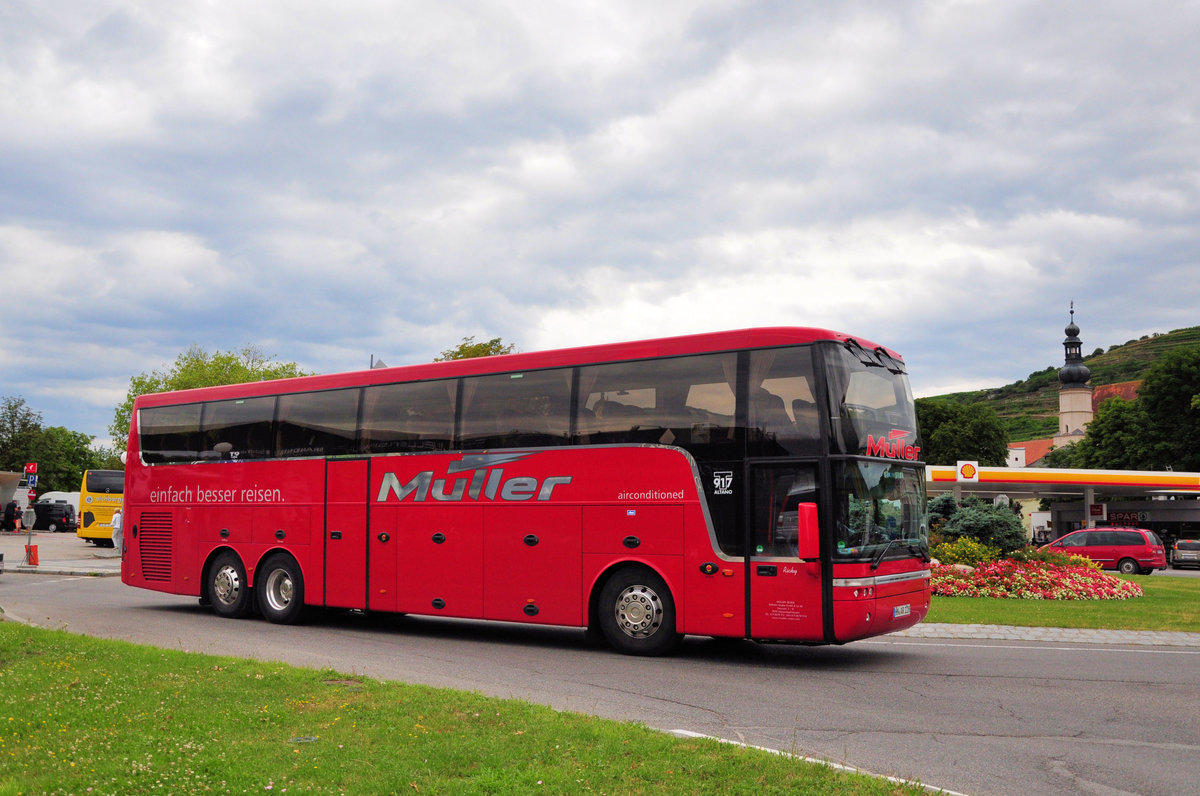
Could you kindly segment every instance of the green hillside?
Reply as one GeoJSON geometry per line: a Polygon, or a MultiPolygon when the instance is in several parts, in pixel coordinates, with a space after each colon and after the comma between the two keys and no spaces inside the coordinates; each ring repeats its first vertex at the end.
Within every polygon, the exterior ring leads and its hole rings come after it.
{"type": "MultiPolygon", "coordinates": [[[[934,397],[961,403],[983,403],[994,409],[1004,425],[1012,442],[1052,437],[1057,429],[1058,413],[1058,370],[1063,366],[1061,362],[1031,374],[1025,379],[999,388],[949,394],[934,397]]],[[[1141,379],[1152,364],[1165,353],[1176,348],[1200,344],[1200,326],[1147,336],[1111,347],[1106,351],[1098,349],[1083,358],[1091,373],[1090,383],[1093,387],[1141,379]]]]}

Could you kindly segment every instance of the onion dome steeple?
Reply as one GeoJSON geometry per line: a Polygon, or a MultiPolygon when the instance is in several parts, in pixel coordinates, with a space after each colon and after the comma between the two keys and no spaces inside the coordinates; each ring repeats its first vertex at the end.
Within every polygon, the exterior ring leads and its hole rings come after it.
{"type": "Polygon", "coordinates": [[[1079,335],[1080,329],[1074,322],[1074,315],[1073,302],[1071,302],[1070,322],[1065,329],[1066,338],[1063,343],[1065,351],[1065,365],[1059,372],[1059,379],[1063,388],[1079,387],[1086,387],[1091,374],[1089,369],[1083,362],[1081,351],[1082,344],[1079,335]]]}

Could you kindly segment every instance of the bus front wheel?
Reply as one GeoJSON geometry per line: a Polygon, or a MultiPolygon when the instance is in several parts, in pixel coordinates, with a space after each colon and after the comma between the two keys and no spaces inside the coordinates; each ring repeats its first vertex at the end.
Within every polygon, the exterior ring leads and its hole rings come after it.
{"type": "Polygon", "coordinates": [[[624,654],[651,656],[665,654],[674,648],[678,642],[674,601],[666,584],[658,575],[643,567],[628,567],[615,573],[604,585],[600,593],[598,616],[599,624],[605,638],[612,647],[624,654]]]}
{"type": "Polygon", "coordinates": [[[291,624],[298,622],[303,613],[304,601],[303,577],[296,562],[289,555],[275,555],[259,565],[256,575],[256,592],[260,611],[264,618],[274,623],[291,624]]]}
{"type": "Polygon", "coordinates": [[[230,551],[224,551],[218,555],[209,568],[209,576],[206,583],[208,598],[215,613],[226,618],[239,618],[245,616],[251,607],[250,590],[247,583],[245,567],[239,557],[230,551]]]}

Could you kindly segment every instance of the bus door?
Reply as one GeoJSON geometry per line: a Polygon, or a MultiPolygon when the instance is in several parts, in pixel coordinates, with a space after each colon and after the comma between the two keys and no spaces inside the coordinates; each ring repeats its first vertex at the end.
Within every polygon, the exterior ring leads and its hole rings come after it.
{"type": "Polygon", "coordinates": [[[325,553],[324,604],[330,607],[365,609],[367,588],[367,520],[369,459],[327,461],[326,469],[326,499],[324,545],[325,553]]]}
{"type": "Polygon", "coordinates": [[[817,468],[814,464],[773,463],[749,465],[747,523],[748,616],[750,637],[762,639],[822,640],[823,636],[821,569],[819,541],[817,468]]]}

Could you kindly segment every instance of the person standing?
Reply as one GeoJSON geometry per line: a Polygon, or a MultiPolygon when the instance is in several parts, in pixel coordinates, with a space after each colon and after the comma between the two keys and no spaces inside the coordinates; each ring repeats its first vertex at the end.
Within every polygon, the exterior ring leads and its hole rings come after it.
{"type": "Polygon", "coordinates": [[[123,553],[123,531],[122,524],[123,520],[121,510],[114,511],[112,519],[112,538],[114,547],[118,554],[123,553]]]}
{"type": "Polygon", "coordinates": [[[15,532],[17,529],[17,519],[19,515],[19,508],[15,499],[9,502],[4,508],[2,525],[0,527],[4,531],[10,531],[15,532]]]}

